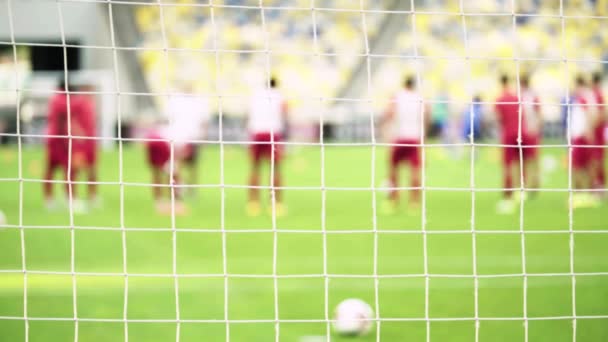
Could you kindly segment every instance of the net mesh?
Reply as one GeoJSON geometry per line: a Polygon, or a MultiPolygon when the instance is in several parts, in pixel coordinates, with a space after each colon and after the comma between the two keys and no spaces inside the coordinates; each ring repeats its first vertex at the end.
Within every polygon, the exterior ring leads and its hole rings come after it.
{"type": "MultiPolygon", "coordinates": [[[[122,323],[124,342],[134,339],[129,330],[134,323],[175,323],[174,341],[187,340],[182,334],[184,324],[225,324],[224,341],[234,340],[230,331],[237,324],[272,324],[275,342],[282,340],[282,328],[287,324],[323,323],[323,340],[332,340],[331,282],[335,279],[372,280],[373,288],[370,301],[374,309],[375,341],[383,340],[383,326],[392,322],[420,322],[425,324],[424,340],[433,341],[433,322],[474,322],[474,341],[480,341],[480,321],[523,322],[523,341],[530,340],[530,321],[572,321],[571,333],[572,341],[588,341],[576,331],[580,320],[608,320],[608,310],[577,312],[577,280],[581,277],[608,278],[608,269],[599,267],[576,271],[576,235],[608,235],[605,225],[588,229],[575,229],[573,197],[577,192],[602,192],[606,190],[574,188],[572,160],[568,159],[566,187],[526,188],[523,162],[519,169],[520,187],[478,186],[478,150],[502,148],[506,145],[486,140],[480,141],[471,133],[466,141],[420,142],[422,152],[420,186],[386,186],[378,184],[381,153],[394,145],[379,134],[378,117],[403,70],[412,70],[422,91],[435,94],[443,86],[456,96],[449,100],[428,100],[429,104],[465,105],[476,102],[490,106],[494,101],[475,101],[475,97],[502,68],[513,74],[517,85],[522,71],[536,69],[540,77],[563,84],[554,92],[570,98],[574,72],[606,67],[606,61],[595,51],[578,54],[572,50],[574,38],[588,33],[580,27],[569,33],[569,22],[587,21],[598,32],[589,40],[605,38],[608,18],[599,0],[595,11],[585,1],[569,5],[564,1],[541,8],[536,2],[496,1],[453,2],[437,1],[225,1],[148,2],[144,1],[56,0],[61,44],[20,42],[15,35],[13,8],[16,1],[5,0],[10,38],[0,44],[10,47],[14,64],[18,65],[18,47],[57,46],[64,48],[63,75],[68,82],[68,48],[110,49],[114,91],[90,93],[116,97],[114,110],[119,127],[123,120],[123,99],[130,96],[151,97],[160,105],[176,92],[170,88],[170,79],[191,71],[199,80],[199,91],[211,93],[217,113],[217,140],[205,138],[192,143],[219,145],[219,177],[217,183],[184,185],[170,180],[171,219],[168,227],[133,227],[127,223],[126,189],[164,185],[130,180],[124,176],[126,143],[153,141],[139,137],[125,137],[119,128],[117,137],[87,137],[116,143],[118,181],[95,181],[99,186],[118,186],[118,226],[79,225],[75,219],[71,190],[68,203],[69,223],[60,225],[26,225],[25,183],[66,182],[29,178],[23,168],[25,138],[45,138],[49,135],[24,133],[21,127],[21,96],[32,89],[15,85],[17,132],[0,134],[4,137],[16,138],[17,177],[0,178],[1,182],[19,184],[15,221],[3,227],[19,231],[21,268],[0,268],[0,277],[22,273],[23,315],[0,315],[0,321],[24,320],[24,340],[29,342],[31,321],[74,322],[73,340],[79,341],[79,327],[83,322],[122,323]],[[304,120],[318,123],[319,140],[272,142],[288,148],[319,147],[319,185],[261,185],[257,188],[271,191],[270,226],[244,229],[227,228],[229,191],[246,191],[252,186],[233,183],[225,178],[230,147],[255,143],[240,135],[226,134],[231,112],[242,111],[247,97],[244,90],[257,82],[267,83],[274,71],[285,76],[287,96],[296,113],[312,113],[304,120]],[[118,272],[82,271],[76,267],[76,231],[117,231],[121,231],[122,269],[118,272]],[[122,314],[118,317],[94,318],[79,315],[78,278],[84,276],[124,278],[122,314]],[[64,6],[69,3],[92,3],[107,10],[110,46],[70,45],[66,40],[64,6]],[[70,276],[72,316],[68,317],[41,317],[28,312],[29,277],[45,275],[70,276]],[[165,318],[130,318],[130,284],[134,278],[170,278],[174,291],[174,316],[165,318]],[[128,236],[130,232],[166,232],[171,234],[171,272],[131,272],[127,266],[129,257],[128,236]],[[179,233],[220,233],[221,272],[214,273],[184,273],[179,271],[179,233]],[[271,234],[271,272],[263,274],[230,272],[228,244],[229,235],[262,233],[271,234]],[[26,257],[30,252],[25,233],[30,229],[69,231],[69,270],[61,271],[29,268],[26,257]],[[299,274],[281,274],[279,237],[283,234],[321,234],[322,272],[299,274]],[[177,192],[183,188],[219,189],[219,228],[181,228],[176,210],[177,192]],[[231,318],[231,281],[235,279],[271,279],[272,317],[261,319],[231,318]],[[223,316],[210,319],[185,318],[182,313],[181,282],[189,278],[221,279],[223,316]],[[312,318],[285,318],[281,310],[281,279],[320,279],[322,283],[323,315],[312,318]],[[522,313],[511,318],[480,315],[480,281],[485,279],[522,278],[522,313]],[[340,147],[369,147],[369,166],[370,185],[337,186],[327,180],[328,149],[340,147]],[[371,273],[332,273],[328,238],[339,235],[372,235],[371,273]],[[329,229],[328,224],[328,193],[337,191],[370,193],[371,226],[364,229],[329,229]],[[275,191],[314,191],[320,194],[319,228],[285,228],[278,223],[275,191]],[[422,272],[387,274],[381,272],[380,243],[382,234],[421,236],[422,272]],[[521,271],[483,275],[479,270],[478,237],[499,234],[503,236],[519,236],[521,271]],[[567,193],[568,229],[525,229],[527,209],[524,192],[567,193]],[[431,282],[436,279],[472,279],[473,305],[472,315],[439,317],[431,313],[431,282]],[[429,148],[467,148],[470,158],[468,185],[429,185],[427,171],[429,148]],[[568,277],[571,285],[569,313],[558,315],[530,315],[529,278],[568,277]],[[429,237],[452,235],[471,237],[471,273],[432,273],[429,237]],[[419,230],[381,228],[379,206],[387,190],[421,191],[419,230]],[[470,193],[470,216],[468,227],[447,230],[429,229],[430,210],[428,198],[432,191],[470,193]],[[519,191],[517,229],[480,229],[476,220],[480,193],[519,191]],[[526,240],[531,236],[563,236],[568,236],[568,271],[530,272],[526,240]],[[423,314],[409,317],[391,316],[391,305],[407,305],[407,301],[390,303],[381,300],[381,280],[413,278],[423,280],[423,314]],[[148,92],[139,92],[122,89],[119,52],[136,51],[147,68],[148,92]],[[363,123],[363,134],[353,141],[326,141],[326,129],[340,105],[363,123]],[[114,14],[125,6],[132,7],[145,39],[139,46],[118,45],[114,14]],[[524,36],[528,20],[550,20],[557,32],[536,39],[547,39],[551,50],[540,58],[529,53],[537,47],[527,45],[537,31],[524,36]],[[310,19],[309,49],[289,43],[298,35],[289,36],[287,20],[310,19]],[[377,43],[389,29],[394,15],[407,30],[392,38],[388,49],[377,43]],[[479,39],[481,20],[496,21],[498,28],[511,33],[479,39]],[[428,47],[443,43],[437,36],[460,35],[463,43],[452,46],[454,53],[428,47]],[[179,24],[194,13],[198,13],[201,29],[193,33],[179,24]],[[495,50],[509,49],[500,56],[484,55],[480,40],[495,50]],[[358,73],[361,81],[354,84],[363,90],[340,93],[358,73]],[[452,33],[440,27],[449,21],[462,32],[452,33]],[[194,42],[176,43],[185,29],[194,42]],[[205,54],[194,62],[189,61],[190,53],[205,54]],[[233,32],[234,19],[246,28],[233,32]],[[301,66],[299,74],[289,75],[296,64],[301,66]],[[242,69],[232,55],[242,55],[242,69]],[[451,78],[453,84],[441,85],[443,77],[451,78]],[[495,41],[507,37],[511,40],[502,45],[495,41]],[[171,54],[184,54],[176,62],[171,54]],[[278,31],[290,38],[277,39],[278,31]],[[543,64],[553,65],[553,69],[543,69],[543,64]],[[180,69],[179,63],[190,63],[180,69]]],[[[568,149],[571,155],[573,144],[568,132],[566,139],[545,143],[542,148],[568,149]]],[[[175,147],[172,140],[169,173],[173,175],[175,147]]],[[[554,96],[542,104],[547,107],[560,108],[554,96]]],[[[522,114],[520,108],[518,144],[522,142],[522,114]]],[[[84,185],[92,182],[67,179],[68,184],[84,185]]],[[[468,123],[470,132],[475,131],[472,111],[468,123]]],[[[274,180],[274,154],[268,178],[274,180]]],[[[519,160],[523,160],[524,149],[519,149],[519,160]]],[[[21,77],[15,66],[15,80],[21,77]]]]}

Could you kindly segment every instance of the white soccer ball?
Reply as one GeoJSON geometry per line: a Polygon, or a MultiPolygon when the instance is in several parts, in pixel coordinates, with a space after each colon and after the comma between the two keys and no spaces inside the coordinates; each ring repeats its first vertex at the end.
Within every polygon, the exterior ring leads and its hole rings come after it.
{"type": "Polygon", "coordinates": [[[7,224],[7,220],[5,215],[2,211],[1,209],[0,211],[0,226],[6,225],[7,224]]]}
{"type": "Polygon", "coordinates": [[[359,299],[346,299],[339,304],[336,308],[333,326],[336,333],[341,335],[358,336],[367,334],[372,328],[374,324],[372,320],[374,316],[373,309],[365,302],[359,299]]]}

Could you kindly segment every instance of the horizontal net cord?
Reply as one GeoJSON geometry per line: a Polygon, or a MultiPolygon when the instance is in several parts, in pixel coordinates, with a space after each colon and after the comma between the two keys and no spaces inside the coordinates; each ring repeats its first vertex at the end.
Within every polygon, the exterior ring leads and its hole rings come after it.
{"type": "Polygon", "coordinates": [[[608,272],[573,272],[551,273],[520,273],[498,274],[436,274],[432,273],[426,274],[381,274],[375,275],[369,274],[334,274],[330,273],[324,274],[265,274],[215,273],[204,274],[190,273],[140,273],[106,272],[51,271],[35,270],[0,270],[0,274],[22,274],[75,276],[118,277],[162,278],[171,278],[175,277],[184,278],[260,278],[268,279],[279,278],[285,279],[310,278],[330,278],[353,279],[393,279],[416,278],[439,278],[472,279],[478,278],[489,279],[501,278],[544,277],[567,277],[576,276],[587,277],[608,276],[608,272]]]}
{"type": "MultiPolygon", "coordinates": [[[[606,19],[606,16],[584,15],[550,14],[520,13],[511,11],[497,12],[478,12],[461,10],[457,11],[435,11],[413,10],[389,10],[369,8],[361,9],[356,9],[310,6],[305,7],[291,6],[242,5],[221,4],[211,3],[191,3],[167,2],[158,3],[154,2],[132,1],[120,0],[109,0],[110,4],[121,5],[130,5],[135,6],[139,5],[155,7],[191,7],[214,8],[263,10],[286,11],[315,11],[338,12],[363,13],[384,14],[407,14],[424,15],[467,16],[479,16],[532,17],[543,17],[562,18],[567,19],[571,18],[586,19],[606,19]]],[[[108,4],[108,0],[58,0],[58,2],[93,3],[108,4]]]]}
{"type": "MultiPolygon", "coordinates": [[[[279,55],[298,56],[313,56],[336,57],[340,56],[359,57],[382,58],[390,58],[414,60],[444,60],[467,61],[471,60],[492,61],[520,61],[543,62],[561,62],[608,64],[608,60],[594,59],[569,58],[565,59],[561,58],[547,58],[530,56],[528,57],[509,57],[465,55],[461,56],[443,55],[431,56],[433,55],[427,55],[393,54],[386,53],[382,54],[370,52],[369,54],[353,52],[329,52],[317,51],[313,52],[296,50],[264,49],[229,49],[219,48],[215,49],[205,48],[169,47],[123,46],[99,45],[90,45],[66,44],[65,47],[71,48],[92,49],[100,49],[118,51],[146,51],[169,52],[173,51],[180,52],[196,52],[213,54],[218,53],[279,55]]],[[[65,45],[54,43],[24,42],[17,42],[13,43],[0,40],[0,45],[19,46],[63,47],[65,45]]]]}
{"type": "Polygon", "coordinates": [[[327,186],[323,187],[315,186],[283,186],[261,185],[256,186],[232,184],[202,184],[190,185],[168,184],[159,184],[132,182],[122,182],[98,181],[94,182],[84,181],[52,180],[21,178],[0,178],[0,182],[50,183],[57,184],[72,184],[116,185],[138,187],[183,188],[224,189],[249,189],[272,190],[287,190],[316,191],[320,190],[335,191],[379,191],[381,192],[395,190],[415,190],[438,191],[465,192],[491,192],[514,191],[545,192],[608,192],[608,189],[595,189],[591,188],[587,189],[561,188],[537,188],[519,187],[505,188],[465,187],[436,187],[432,186],[418,187],[341,187],[327,186]]]}
{"type": "Polygon", "coordinates": [[[524,230],[523,232],[519,230],[491,230],[487,229],[465,230],[443,230],[439,229],[427,230],[426,233],[420,230],[379,229],[375,230],[371,229],[348,229],[330,230],[291,228],[261,229],[228,228],[224,230],[217,228],[174,228],[130,227],[109,227],[54,225],[50,226],[32,225],[0,225],[0,228],[7,229],[29,229],[33,230],[38,229],[58,230],[71,229],[79,230],[116,231],[149,232],[170,232],[174,231],[179,232],[212,233],[236,233],[240,234],[247,233],[271,233],[275,232],[283,234],[325,234],[329,235],[352,234],[369,234],[373,233],[402,235],[407,234],[419,235],[421,234],[438,235],[461,234],[470,234],[474,232],[477,234],[499,235],[506,234],[516,235],[525,234],[545,234],[549,235],[558,234],[608,234],[608,230],[604,229],[590,230],[592,229],[560,230],[524,230]]]}
{"type": "MultiPolygon", "coordinates": [[[[148,319],[92,318],[84,318],[78,317],[74,318],[68,317],[58,318],[36,317],[29,316],[27,319],[33,321],[72,321],[87,322],[110,323],[200,323],[238,324],[257,323],[332,323],[337,321],[334,319],[238,319],[231,319],[227,320],[221,319],[148,319]]],[[[535,316],[523,318],[524,317],[457,317],[449,318],[445,317],[413,318],[362,318],[361,321],[384,322],[423,322],[430,321],[434,322],[477,321],[542,321],[565,320],[579,319],[581,320],[608,319],[608,315],[578,315],[576,316],[535,316]]],[[[24,320],[24,317],[14,316],[0,316],[0,320],[24,320]]]]}
{"type": "MultiPolygon", "coordinates": [[[[583,145],[573,144],[541,144],[531,145],[488,143],[471,143],[467,142],[455,143],[416,143],[378,142],[374,143],[366,142],[329,142],[325,143],[315,142],[281,141],[275,141],[271,144],[290,146],[308,146],[345,147],[363,147],[367,146],[388,147],[395,147],[399,146],[408,147],[437,148],[435,147],[468,147],[472,146],[483,147],[500,147],[520,148],[524,149],[529,148],[567,148],[571,147],[586,148],[608,148],[608,145],[597,145],[587,144],[583,145]]],[[[173,139],[151,138],[131,138],[109,137],[70,135],[23,134],[13,133],[0,133],[0,136],[36,138],[42,139],[47,138],[70,139],[104,141],[143,142],[177,142],[173,139]]],[[[272,142],[266,142],[242,140],[233,140],[229,141],[221,140],[189,140],[180,142],[192,144],[229,145],[267,145],[272,142]]]]}

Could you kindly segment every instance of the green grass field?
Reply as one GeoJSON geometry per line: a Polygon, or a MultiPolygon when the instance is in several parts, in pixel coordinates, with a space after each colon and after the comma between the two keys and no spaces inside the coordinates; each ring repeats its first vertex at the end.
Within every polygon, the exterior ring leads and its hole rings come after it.
{"type": "MultiPolygon", "coordinates": [[[[473,192],[436,189],[470,187],[470,159],[451,160],[440,147],[426,150],[426,185],[432,189],[426,191],[426,219],[429,283],[428,313],[431,319],[452,318],[461,320],[434,320],[430,326],[431,341],[475,341],[475,320],[473,234],[469,232],[474,218],[477,274],[506,276],[480,278],[478,291],[479,341],[525,341],[524,312],[529,316],[528,341],[608,342],[608,318],[583,318],[608,314],[608,204],[596,209],[576,209],[573,220],[574,238],[574,272],[578,273],[574,290],[570,273],[568,192],[548,191],[525,203],[522,226],[529,234],[518,234],[521,215],[499,216],[494,211],[501,192],[487,190],[502,187],[496,148],[480,148],[475,170],[475,208],[471,208],[473,192]],[[525,239],[525,265],[528,276],[525,300],[522,270],[522,235],[525,239]],[[572,315],[583,316],[576,321],[576,337],[573,333],[572,315]],[[448,275],[469,275],[459,279],[448,275]]],[[[377,235],[377,290],[380,318],[393,319],[380,323],[381,341],[426,341],[424,277],[389,277],[393,275],[420,275],[424,273],[422,215],[403,212],[388,217],[378,212],[374,235],[373,195],[370,190],[352,190],[372,186],[372,148],[327,146],[325,152],[326,213],[322,217],[321,150],[311,146],[291,150],[284,164],[285,186],[318,188],[285,191],[289,214],[276,220],[276,261],[278,310],[280,341],[305,341],[304,336],[325,336],[326,323],[313,321],[325,319],[324,241],[327,247],[328,296],[329,312],[342,300],[353,296],[375,304],[374,241],[377,235]],[[398,318],[418,318],[402,322],[398,318]]],[[[74,229],[74,271],[112,274],[104,276],[77,275],[74,301],[71,275],[27,274],[27,318],[64,318],[60,321],[29,320],[29,341],[75,341],[74,308],[77,312],[79,341],[124,341],[124,310],[129,321],[128,342],[176,341],[176,292],[174,285],[171,219],[154,214],[150,188],[133,185],[124,187],[124,226],[130,230],[121,230],[120,185],[100,185],[103,208],[73,219],[76,226],[112,228],[104,230],[74,229]],[[128,289],[126,299],[123,271],[123,246],[127,253],[128,289]],[[168,320],[155,324],[144,320],[168,320]]],[[[273,276],[273,235],[271,217],[247,218],[244,213],[246,189],[230,187],[225,188],[225,216],[221,217],[222,188],[211,186],[200,189],[197,198],[186,200],[192,215],[176,218],[176,269],[180,275],[178,292],[181,341],[226,341],[225,317],[229,318],[230,341],[275,341],[275,295],[273,276]],[[228,301],[225,313],[222,238],[226,242],[226,264],[228,275],[228,301]],[[223,222],[227,234],[219,232],[223,222]]],[[[31,227],[24,230],[26,270],[71,272],[71,229],[45,229],[71,224],[67,210],[47,214],[42,206],[41,183],[23,182],[23,225],[31,227]]],[[[25,341],[24,284],[20,231],[12,227],[0,231],[0,342],[25,341]]],[[[246,151],[242,147],[225,146],[224,173],[226,185],[246,185],[248,167],[246,151]]],[[[143,152],[137,145],[124,147],[124,182],[149,183],[143,152]]],[[[19,224],[19,182],[0,180],[0,206],[11,224],[19,224]]],[[[541,152],[557,160],[557,169],[544,174],[544,188],[567,189],[566,150],[553,148],[541,152]]],[[[220,151],[216,146],[207,146],[201,158],[201,183],[216,186],[220,181],[220,151]]],[[[41,149],[25,148],[23,155],[23,174],[27,179],[40,179],[43,156],[41,149]]],[[[0,149],[0,178],[18,177],[18,157],[16,148],[0,149]]],[[[100,181],[119,182],[118,152],[106,152],[102,155],[100,181]]],[[[386,149],[377,148],[374,184],[381,186],[386,173],[386,149]]],[[[353,341],[376,341],[375,333],[353,341]]],[[[387,194],[377,192],[378,208],[387,194]]],[[[332,341],[352,340],[333,336],[332,341]]]]}

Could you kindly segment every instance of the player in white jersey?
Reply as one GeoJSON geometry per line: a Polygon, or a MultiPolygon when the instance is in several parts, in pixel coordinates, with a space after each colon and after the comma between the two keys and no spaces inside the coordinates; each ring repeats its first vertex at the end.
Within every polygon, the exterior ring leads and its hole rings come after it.
{"type": "MultiPolygon", "coordinates": [[[[520,83],[520,96],[523,113],[523,117],[525,122],[527,144],[531,147],[526,147],[526,151],[529,158],[526,164],[526,176],[531,181],[525,185],[536,189],[540,187],[539,146],[541,144],[543,132],[543,119],[540,100],[536,93],[530,87],[530,82],[529,75],[524,74],[519,77],[520,83]]],[[[533,190],[532,195],[537,194],[533,190]]]]}
{"type": "Polygon", "coordinates": [[[410,184],[412,188],[409,205],[410,209],[414,209],[419,206],[420,168],[421,163],[420,154],[420,146],[424,141],[425,132],[430,125],[430,115],[424,115],[431,112],[426,107],[423,97],[416,90],[415,78],[410,76],[405,79],[404,88],[397,93],[381,119],[381,125],[390,124],[396,126],[396,134],[390,154],[389,177],[391,190],[388,201],[384,209],[385,212],[390,213],[394,212],[398,205],[399,197],[398,185],[399,175],[399,167],[402,162],[409,163],[411,170],[411,180],[410,184]]]}
{"type": "MultiPolygon", "coordinates": [[[[594,95],[587,86],[586,81],[582,76],[578,76],[576,80],[576,87],[574,95],[574,99],[570,109],[568,126],[570,139],[570,143],[572,146],[570,158],[572,166],[574,186],[575,189],[588,189],[592,188],[592,182],[594,175],[594,171],[592,167],[593,150],[590,146],[594,140],[593,132],[598,116],[596,112],[596,108],[594,95]]],[[[573,195],[573,207],[593,207],[599,204],[596,197],[584,192],[578,192],[573,195]]]]}
{"type": "Polygon", "coordinates": [[[251,167],[249,195],[247,210],[248,215],[253,216],[259,215],[261,210],[258,187],[260,175],[260,169],[263,160],[267,160],[273,168],[273,174],[272,185],[274,189],[275,211],[278,216],[284,216],[286,209],[282,201],[282,195],[280,190],[281,182],[281,173],[280,168],[283,150],[282,145],[277,143],[282,142],[287,124],[288,108],[287,103],[278,89],[278,81],[274,77],[269,80],[269,88],[256,91],[252,96],[250,106],[247,126],[251,137],[250,153],[251,157],[251,167]]]}
{"type": "MultiPolygon", "coordinates": [[[[160,214],[169,215],[173,213],[173,209],[171,203],[172,194],[168,185],[173,179],[173,184],[179,184],[179,171],[187,152],[186,142],[179,138],[179,130],[164,122],[155,125],[146,132],[146,139],[147,161],[150,167],[152,173],[153,193],[156,209],[160,214]]],[[[178,187],[175,191],[175,215],[186,214],[186,209],[181,200],[181,193],[178,187]]]]}
{"type": "Polygon", "coordinates": [[[207,129],[210,117],[209,108],[209,102],[207,98],[197,96],[192,94],[193,88],[192,83],[186,83],[179,89],[185,93],[180,94],[170,95],[165,110],[169,123],[169,129],[173,130],[174,141],[183,147],[181,158],[183,169],[188,171],[188,176],[185,180],[185,183],[193,185],[198,184],[198,152],[200,145],[194,141],[205,140],[207,129]]]}

